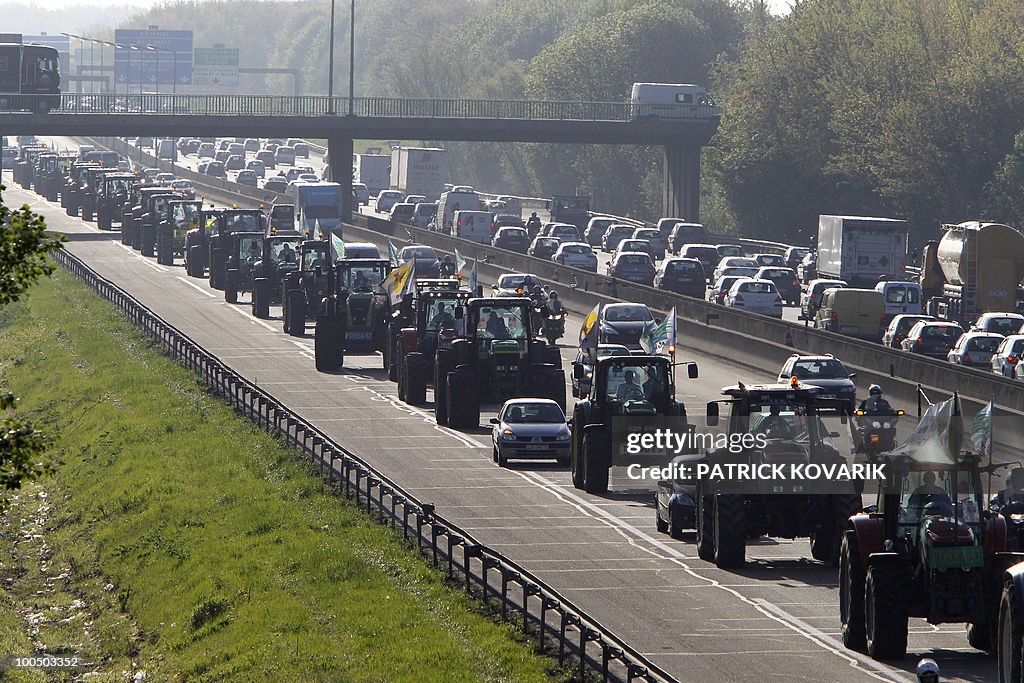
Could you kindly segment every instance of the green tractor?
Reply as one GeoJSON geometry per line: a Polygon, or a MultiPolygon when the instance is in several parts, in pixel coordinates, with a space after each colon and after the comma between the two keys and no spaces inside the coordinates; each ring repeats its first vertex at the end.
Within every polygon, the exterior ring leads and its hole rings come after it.
{"type": "MultiPolygon", "coordinates": [[[[680,429],[687,429],[685,405],[675,398],[673,363],[670,357],[661,355],[632,355],[594,358],[589,395],[574,406],[571,422],[573,429],[571,460],[572,483],[575,487],[591,493],[602,494],[608,492],[610,468],[614,465],[612,432],[614,421],[621,418],[641,417],[645,418],[666,417],[681,418],[675,426],[680,429]]],[[[699,375],[696,363],[687,363],[688,377],[694,379],[699,375]]],[[[582,363],[574,366],[573,372],[579,380],[585,371],[582,363]]]]}
{"type": "Polygon", "coordinates": [[[314,336],[314,351],[317,370],[323,372],[336,371],[343,366],[345,353],[368,354],[385,349],[387,325],[390,310],[388,294],[381,288],[391,269],[390,261],[382,259],[341,259],[331,264],[327,270],[327,293],[318,311],[314,336]]]}
{"type": "Polygon", "coordinates": [[[416,291],[404,300],[398,310],[393,313],[389,326],[391,333],[387,363],[390,377],[397,381],[399,399],[413,405],[426,404],[426,390],[433,380],[435,359],[438,349],[451,349],[456,336],[457,315],[465,316],[465,305],[473,293],[459,287],[460,281],[456,279],[421,279],[416,281],[416,291]]]}
{"type": "MultiPolygon", "coordinates": [[[[730,569],[744,566],[746,539],[767,536],[779,538],[810,538],[812,558],[838,566],[840,545],[848,518],[862,509],[861,498],[851,477],[814,481],[789,477],[746,479],[705,476],[697,480],[695,500],[698,554],[701,559],[714,562],[719,568],[730,569]]],[[[849,400],[822,398],[822,387],[792,383],[727,387],[721,392],[729,398],[707,404],[708,426],[718,425],[719,402],[731,406],[727,434],[729,446],[712,448],[688,463],[695,467],[746,467],[751,471],[764,471],[764,467],[779,466],[783,474],[827,467],[837,473],[847,462],[830,440],[839,436],[838,431],[830,431],[827,425],[847,420],[849,400]]]]}
{"type": "Polygon", "coordinates": [[[232,240],[232,235],[236,233],[249,233],[258,232],[265,235],[265,214],[259,209],[248,210],[233,208],[210,212],[204,232],[205,240],[208,246],[209,283],[211,288],[225,290],[228,266],[228,257],[234,250],[235,245],[232,240]]]}
{"type": "Polygon", "coordinates": [[[86,221],[92,221],[96,218],[96,214],[100,193],[106,176],[120,173],[117,168],[100,167],[91,168],[86,171],[85,182],[80,195],[80,217],[86,221]]]}
{"type": "Polygon", "coordinates": [[[495,298],[469,298],[463,307],[455,310],[455,335],[448,348],[438,348],[435,354],[433,387],[436,423],[460,429],[479,427],[481,402],[490,399],[498,401],[516,397],[536,397],[553,399],[565,410],[565,379],[558,350],[535,336],[531,322],[532,303],[528,298],[499,297],[495,298]]]}
{"type": "Polygon", "coordinates": [[[65,180],[61,193],[63,205],[68,216],[78,216],[82,205],[84,188],[87,184],[87,172],[94,168],[101,168],[99,164],[76,161],[72,165],[68,175],[65,180]]]}
{"type": "Polygon", "coordinates": [[[202,221],[203,213],[201,201],[180,199],[176,199],[166,203],[163,214],[157,224],[156,247],[157,262],[163,265],[173,265],[175,256],[184,256],[186,239],[189,231],[198,228],[202,221]]]}
{"type": "Polygon", "coordinates": [[[183,194],[174,191],[167,187],[152,188],[159,191],[151,192],[144,192],[142,196],[142,210],[138,225],[136,237],[139,250],[143,256],[152,257],[156,255],[157,237],[161,223],[166,221],[170,213],[169,202],[184,199],[183,194]]]}
{"type": "Polygon", "coordinates": [[[257,268],[263,254],[263,244],[265,237],[262,232],[234,232],[222,236],[220,249],[226,252],[225,272],[223,289],[225,301],[231,304],[237,303],[239,292],[250,292],[257,268]]]}
{"type": "Polygon", "coordinates": [[[96,205],[96,213],[97,227],[101,230],[112,230],[114,221],[123,219],[123,207],[130,194],[131,188],[139,183],[139,178],[133,174],[116,172],[103,175],[97,188],[96,205]]]}
{"type": "MultiPolygon", "coordinates": [[[[951,456],[944,449],[925,446],[918,453],[883,455],[879,460],[885,467],[885,482],[879,489],[875,511],[853,515],[847,522],[840,555],[839,597],[842,639],[847,648],[866,651],[875,659],[900,659],[907,653],[908,617],[925,618],[929,624],[966,623],[968,644],[982,651],[995,652],[1005,571],[1024,560],[1024,553],[1007,551],[1007,518],[985,509],[981,475],[1002,465],[981,465],[977,455],[968,451],[951,456]]],[[[1020,652],[1020,635],[1014,646],[1020,652]]]]}
{"type": "Polygon", "coordinates": [[[315,319],[321,304],[327,295],[328,278],[327,269],[330,248],[326,240],[305,240],[300,243],[298,257],[298,267],[295,271],[285,274],[282,281],[282,315],[284,332],[292,336],[304,336],[307,320],[315,319]]]}
{"type": "Polygon", "coordinates": [[[298,269],[298,251],[302,238],[296,233],[289,234],[275,234],[265,237],[262,242],[262,253],[259,259],[250,270],[250,279],[245,286],[252,294],[251,300],[252,316],[265,319],[270,317],[270,305],[281,303],[283,280],[298,269]]]}

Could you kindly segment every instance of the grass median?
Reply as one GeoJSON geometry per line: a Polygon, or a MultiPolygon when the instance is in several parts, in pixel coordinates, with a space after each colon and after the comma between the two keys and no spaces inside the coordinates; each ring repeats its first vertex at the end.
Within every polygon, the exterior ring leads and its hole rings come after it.
{"type": "Polygon", "coordinates": [[[467,596],[454,591],[392,532],[377,525],[330,491],[293,452],[235,415],[230,408],[204,391],[192,374],[158,353],[150,341],[77,279],[62,271],[36,286],[21,303],[0,308],[0,388],[20,396],[19,413],[35,421],[54,439],[51,454],[61,460],[56,474],[20,491],[0,527],[0,642],[0,655],[32,648],[86,657],[105,680],[124,680],[124,674],[144,669],[147,680],[527,681],[559,678],[549,660],[535,655],[511,627],[490,621],[467,596]]]}

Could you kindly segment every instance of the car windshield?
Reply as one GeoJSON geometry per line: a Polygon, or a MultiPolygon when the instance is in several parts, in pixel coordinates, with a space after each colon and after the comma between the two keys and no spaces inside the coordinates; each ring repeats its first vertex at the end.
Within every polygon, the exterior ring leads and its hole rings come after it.
{"type": "Polygon", "coordinates": [[[421,260],[437,260],[436,254],[432,248],[420,246],[421,247],[407,247],[402,250],[400,257],[403,260],[408,260],[414,257],[421,260]]]}
{"type": "Polygon", "coordinates": [[[793,274],[789,270],[775,269],[768,269],[761,272],[761,276],[768,279],[779,279],[792,278],[793,274]]]}
{"type": "Polygon", "coordinates": [[[681,261],[670,261],[666,263],[666,271],[679,273],[684,272],[688,272],[695,273],[700,266],[696,263],[681,261]]]}
{"type": "Polygon", "coordinates": [[[537,238],[536,245],[540,247],[551,248],[557,247],[560,243],[560,240],[557,238],[537,238]]]}
{"type": "Polygon", "coordinates": [[[914,317],[907,317],[901,319],[897,324],[895,331],[895,334],[904,335],[915,325],[922,320],[922,318],[914,317]]]}
{"type": "Polygon", "coordinates": [[[756,260],[743,257],[732,257],[724,260],[722,264],[723,268],[756,268],[760,267],[756,260]]]}
{"type": "Polygon", "coordinates": [[[526,239],[527,235],[525,230],[520,228],[501,228],[498,232],[498,237],[504,238],[521,239],[526,239]]]}
{"type": "Polygon", "coordinates": [[[724,245],[717,248],[718,254],[723,257],[730,256],[737,256],[742,257],[744,253],[743,249],[738,246],[724,245]]]}
{"type": "Polygon", "coordinates": [[[782,256],[774,255],[769,255],[763,254],[758,256],[756,260],[762,265],[783,265],[785,261],[782,256]]]}
{"type": "Polygon", "coordinates": [[[523,316],[526,312],[524,308],[519,306],[482,306],[479,310],[479,316],[477,324],[477,336],[483,339],[521,339],[526,336],[523,316]]]}
{"type": "Polygon", "coordinates": [[[801,360],[796,362],[793,367],[792,375],[798,379],[848,379],[849,374],[844,366],[838,360],[832,359],[819,359],[817,360],[801,360]]]}
{"type": "Polygon", "coordinates": [[[608,370],[606,391],[608,400],[627,401],[633,400],[642,401],[661,402],[671,398],[667,393],[668,381],[665,375],[666,366],[659,364],[637,364],[627,363],[624,358],[624,362],[613,362],[608,370]]]}
{"type": "Polygon", "coordinates": [[[604,308],[604,319],[608,322],[631,321],[653,321],[653,316],[649,309],[643,305],[611,305],[604,308]]]}
{"type": "Polygon", "coordinates": [[[618,264],[623,265],[650,265],[650,259],[646,255],[636,254],[628,254],[622,254],[618,259],[618,264]]]}
{"type": "Polygon", "coordinates": [[[949,326],[941,326],[929,325],[923,327],[920,333],[921,337],[936,339],[944,339],[951,340],[959,338],[963,332],[959,327],[949,326]]]}
{"type": "Polygon", "coordinates": [[[692,247],[687,249],[683,252],[685,256],[705,260],[713,260],[718,258],[719,254],[716,249],[709,247],[692,247]]]}
{"type": "Polygon", "coordinates": [[[660,238],[661,235],[659,231],[655,229],[646,229],[644,230],[640,230],[635,232],[635,237],[639,239],[644,239],[648,240],[660,238]]]}
{"type": "Polygon", "coordinates": [[[375,264],[371,265],[342,265],[339,270],[338,277],[338,283],[340,287],[357,291],[369,291],[381,283],[386,276],[386,271],[383,264],[375,264]]]}
{"type": "Polygon", "coordinates": [[[1005,335],[1016,333],[1022,326],[1021,319],[1003,317],[990,319],[985,327],[989,331],[1005,335]]]}
{"type": "Polygon", "coordinates": [[[916,287],[895,286],[888,289],[886,293],[886,301],[889,303],[918,303],[920,299],[918,291],[916,287]]]}
{"type": "Polygon", "coordinates": [[[499,289],[523,289],[527,283],[527,279],[531,276],[524,274],[512,274],[508,275],[504,275],[499,278],[497,285],[499,289]]]}
{"type": "Polygon", "coordinates": [[[568,245],[563,249],[563,253],[576,254],[591,254],[592,250],[589,246],[581,245],[568,245]]]}
{"type": "Polygon", "coordinates": [[[509,424],[540,423],[556,424],[565,422],[565,416],[558,404],[546,403],[516,403],[507,407],[504,417],[504,421],[509,424]]]}

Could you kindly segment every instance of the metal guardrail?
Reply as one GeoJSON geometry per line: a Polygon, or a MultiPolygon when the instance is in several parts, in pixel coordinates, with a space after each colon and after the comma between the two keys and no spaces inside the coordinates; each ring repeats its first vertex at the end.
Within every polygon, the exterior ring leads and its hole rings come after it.
{"type": "MultiPolygon", "coordinates": [[[[45,108],[60,113],[105,114],[132,113],[176,115],[315,116],[334,116],[426,118],[602,121],[619,122],[644,119],[643,113],[628,102],[591,102],[569,101],[447,99],[416,99],[372,97],[349,98],[318,96],[131,94],[86,94],[64,93],[59,95],[4,95],[0,100],[0,111],[40,111],[45,108]]],[[[702,120],[719,117],[722,111],[716,106],[679,104],[662,106],[660,119],[702,120]]]]}
{"type": "Polygon", "coordinates": [[[379,523],[401,531],[405,540],[414,543],[418,551],[430,558],[432,567],[446,571],[449,583],[462,585],[467,593],[490,606],[497,600],[502,620],[514,620],[526,635],[537,639],[538,649],[552,657],[556,648],[559,666],[575,659],[579,681],[595,674],[605,681],[644,681],[677,683],[677,679],[654,664],[544,582],[517,563],[481,542],[437,512],[434,505],[423,502],[295,413],[258,386],[245,379],[189,337],[64,248],[53,253],[57,262],[119,308],[131,321],[164,347],[169,356],[199,375],[212,392],[227,401],[238,412],[271,435],[300,450],[317,465],[329,484],[338,486],[343,494],[379,523]]]}

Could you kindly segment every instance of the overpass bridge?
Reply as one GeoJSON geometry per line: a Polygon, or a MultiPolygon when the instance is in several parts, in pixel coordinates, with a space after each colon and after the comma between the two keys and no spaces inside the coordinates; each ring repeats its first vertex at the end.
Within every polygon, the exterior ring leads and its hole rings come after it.
{"type": "MultiPolygon", "coordinates": [[[[661,146],[664,152],[663,215],[699,220],[700,152],[717,130],[721,109],[704,105],[676,105],[668,117],[636,117],[629,102],[573,102],[522,100],[416,99],[372,97],[351,98],[311,96],[213,95],[153,95],[65,94],[47,103],[52,110],[43,114],[40,95],[5,96],[7,112],[0,110],[0,134],[179,137],[186,136],[301,137],[327,139],[330,159],[350,158],[354,139],[599,144],[661,146]]],[[[345,187],[352,184],[350,173],[334,179],[345,187]]]]}

